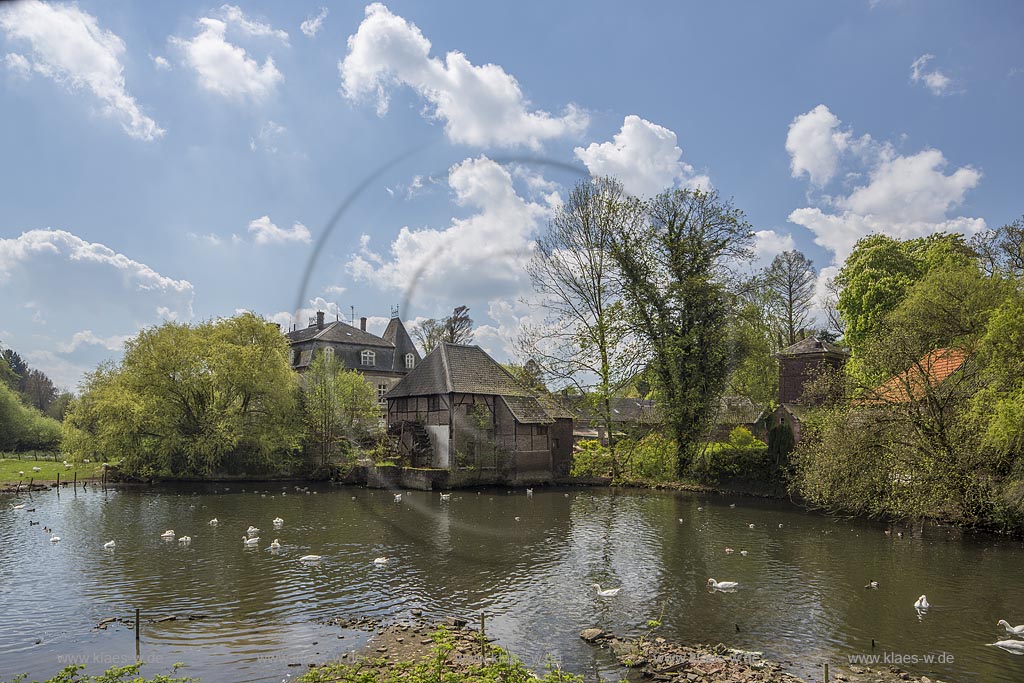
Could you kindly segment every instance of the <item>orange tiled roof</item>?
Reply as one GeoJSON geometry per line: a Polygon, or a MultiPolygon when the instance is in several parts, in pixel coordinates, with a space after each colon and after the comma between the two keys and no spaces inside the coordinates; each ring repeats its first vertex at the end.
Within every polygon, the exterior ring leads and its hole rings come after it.
{"type": "Polygon", "coordinates": [[[923,398],[928,387],[936,387],[944,381],[961,367],[967,359],[967,353],[961,349],[945,348],[930,351],[909,369],[891,378],[872,392],[865,402],[905,403],[923,398]]]}

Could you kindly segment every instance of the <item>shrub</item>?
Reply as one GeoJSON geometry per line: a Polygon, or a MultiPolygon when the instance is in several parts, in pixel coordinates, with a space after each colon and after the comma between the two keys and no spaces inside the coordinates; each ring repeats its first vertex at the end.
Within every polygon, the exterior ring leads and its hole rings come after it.
{"type": "Polygon", "coordinates": [[[651,433],[638,440],[623,440],[616,444],[616,449],[623,464],[623,476],[627,479],[655,481],[670,481],[676,479],[678,456],[674,440],[657,433],[651,433]]]}
{"type": "Polygon", "coordinates": [[[575,446],[571,471],[571,475],[576,477],[599,476],[611,476],[613,468],[613,461],[609,449],[596,440],[582,440],[575,446]]]}
{"type": "Polygon", "coordinates": [[[741,478],[751,480],[766,480],[774,477],[768,456],[768,445],[754,437],[749,430],[742,426],[737,426],[730,434],[727,442],[718,442],[708,444],[703,455],[696,460],[693,467],[695,475],[702,480],[714,482],[729,478],[741,478]]]}

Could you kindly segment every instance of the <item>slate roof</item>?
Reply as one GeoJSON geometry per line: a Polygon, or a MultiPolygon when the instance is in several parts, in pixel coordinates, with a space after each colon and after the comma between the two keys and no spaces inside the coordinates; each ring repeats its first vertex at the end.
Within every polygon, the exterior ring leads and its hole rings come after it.
{"type": "Polygon", "coordinates": [[[721,424],[753,424],[759,420],[764,410],[764,406],[756,404],[747,397],[733,396],[722,396],[717,420],[721,424]]]}
{"type": "MultiPolygon", "coordinates": [[[[661,420],[655,401],[647,399],[612,397],[610,401],[612,422],[623,423],[645,423],[650,424],[657,423],[661,420]]],[[[599,413],[593,411],[592,407],[587,405],[585,397],[576,395],[565,398],[577,412],[581,418],[593,420],[601,419],[599,413]]]]}
{"type": "Polygon", "coordinates": [[[459,393],[508,396],[535,397],[535,393],[522,385],[506,370],[479,347],[441,343],[429,354],[388,393],[388,397],[423,396],[438,394],[459,393]]]}
{"type": "Polygon", "coordinates": [[[534,397],[516,396],[502,396],[501,398],[517,421],[523,424],[550,424],[555,421],[553,416],[549,415],[545,408],[538,399],[534,397]]]}
{"type": "Polygon", "coordinates": [[[811,354],[824,354],[835,355],[844,357],[849,356],[849,352],[841,347],[830,342],[820,340],[815,337],[808,337],[778,352],[777,356],[793,356],[811,354]]]}
{"type": "Polygon", "coordinates": [[[389,348],[395,347],[394,343],[341,321],[333,321],[325,324],[323,328],[318,328],[316,324],[289,332],[285,335],[291,344],[312,340],[339,343],[347,343],[362,346],[373,346],[389,348]]]}
{"type": "Polygon", "coordinates": [[[395,348],[395,357],[394,362],[396,370],[405,370],[404,360],[407,353],[412,353],[415,358],[415,363],[414,367],[421,362],[421,357],[405,327],[398,317],[393,317],[389,322],[383,336],[384,340],[391,343],[395,348]]]}

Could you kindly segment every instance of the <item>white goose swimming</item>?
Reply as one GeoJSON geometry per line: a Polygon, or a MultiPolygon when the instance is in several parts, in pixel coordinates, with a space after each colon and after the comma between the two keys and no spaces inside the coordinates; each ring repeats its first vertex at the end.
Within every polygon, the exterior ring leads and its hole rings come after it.
{"type": "Polygon", "coordinates": [[[707,586],[715,590],[730,590],[735,589],[739,586],[739,582],[729,581],[725,581],[719,582],[712,578],[708,578],[707,586]]]}
{"type": "Polygon", "coordinates": [[[301,557],[298,559],[302,562],[309,563],[314,563],[318,562],[323,558],[319,555],[310,554],[301,557]]]}
{"type": "Polygon", "coordinates": [[[50,539],[49,539],[51,543],[56,543],[60,541],[60,537],[54,534],[55,535],[51,535],[50,539]]]}
{"type": "Polygon", "coordinates": [[[249,537],[243,536],[243,544],[247,547],[253,547],[257,546],[260,539],[259,537],[249,537]]]}
{"type": "Polygon", "coordinates": [[[599,583],[595,583],[591,586],[596,589],[598,595],[602,597],[613,597],[617,595],[622,589],[621,587],[617,588],[602,589],[599,583]]]}
{"type": "Polygon", "coordinates": [[[178,541],[179,543],[185,545],[191,543],[192,539],[189,535],[184,535],[180,537],[179,536],[178,541]]]}
{"type": "Polygon", "coordinates": [[[207,523],[211,526],[216,526],[219,524],[219,520],[217,518],[213,518],[207,523]]]}
{"type": "Polygon", "coordinates": [[[921,595],[917,600],[914,605],[915,609],[922,611],[926,611],[931,607],[927,600],[926,595],[921,595]]]}
{"type": "Polygon", "coordinates": [[[402,498],[402,493],[397,493],[399,494],[394,494],[394,502],[401,502],[402,498]]]}
{"type": "Polygon", "coordinates": [[[103,548],[108,550],[117,548],[116,547],[116,543],[114,540],[110,540],[103,545],[103,548]]]}
{"type": "Polygon", "coordinates": [[[284,522],[283,518],[277,517],[275,517],[272,521],[273,525],[276,527],[281,527],[284,523],[284,522]]]}
{"type": "Polygon", "coordinates": [[[1012,626],[1005,620],[999,620],[997,625],[1004,627],[1008,634],[1024,637],[1024,625],[1012,626]]]}
{"type": "Polygon", "coordinates": [[[990,644],[1016,655],[1024,655],[1024,641],[1016,640],[1003,640],[990,644]]]}
{"type": "Polygon", "coordinates": [[[441,493],[440,496],[440,500],[443,501],[450,501],[451,497],[451,493],[441,493]]]}
{"type": "Polygon", "coordinates": [[[170,530],[170,529],[165,531],[165,532],[161,534],[161,538],[168,539],[172,539],[176,536],[174,530],[170,530]]]}
{"type": "Polygon", "coordinates": [[[270,545],[270,549],[275,550],[280,549],[281,546],[278,539],[275,538],[270,545]]]}
{"type": "Polygon", "coordinates": [[[374,559],[373,563],[376,565],[385,565],[389,563],[389,558],[385,556],[381,556],[374,559]]]}
{"type": "Polygon", "coordinates": [[[254,526],[250,525],[247,530],[247,534],[252,535],[254,535],[262,531],[254,526]]]}

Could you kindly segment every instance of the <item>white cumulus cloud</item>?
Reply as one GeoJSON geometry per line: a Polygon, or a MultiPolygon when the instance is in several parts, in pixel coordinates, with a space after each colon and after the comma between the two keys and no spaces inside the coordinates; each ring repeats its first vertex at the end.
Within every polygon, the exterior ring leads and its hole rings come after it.
{"type": "Polygon", "coordinates": [[[249,223],[248,230],[253,236],[253,240],[257,245],[278,244],[296,242],[307,244],[311,243],[311,234],[308,228],[301,223],[297,222],[289,229],[280,228],[272,222],[269,217],[265,215],[254,220],[249,223]]]}
{"type": "Polygon", "coordinates": [[[548,215],[551,206],[526,201],[515,192],[511,174],[492,160],[482,156],[461,162],[450,168],[448,182],[459,205],[474,212],[466,218],[454,218],[446,229],[403,227],[385,253],[372,251],[369,236],[363,236],[360,252],[352,256],[347,268],[351,275],[383,289],[404,292],[419,306],[433,306],[436,299],[450,300],[454,297],[471,297],[476,301],[501,294],[514,296],[530,286],[522,269],[532,253],[532,236],[542,219],[548,215]]]}
{"type": "MultiPolygon", "coordinates": [[[[789,220],[812,231],[818,244],[831,251],[834,257],[833,263],[842,264],[859,239],[873,233],[882,233],[902,239],[920,237],[939,232],[955,232],[971,235],[985,227],[984,219],[953,215],[964,203],[968,192],[979,184],[982,176],[980,171],[968,165],[947,172],[948,161],[939,149],[928,148],[912,154],[899,154],[891,143],[877,144],[866,135],[846,145],[836,145],[833,134],[804,136],[801,144],[792,147],[787,143],[796,176],[805,170],[813,183],[819,185],[836,176],[840,168],[853,169],[846,176],[865,180],[850,190],[824,198],[820,205],[799,208],[790,213],[789,220]]],[[[803,117],[814,115],[820,121],[819,132],[837,131],[840,123],[824,105],[820,105],[803,117]]],[[[851,133],[845,133],[847,142],[854,140],[851,133]]]]}
{"type": "Polygon", "coordinates": [[[850,145],[851,133],[839,130],[841,122],[825,105],[821,104],[810,111],[794,118],[789,127],[785,147],[791,158],[792,177],[797,178],[806,173],[814,185],[823,186],[832,180],[838,168],[840,156],[850,145]]]}
{"type": "Polygon", "coordinates": [[[200,30],[191,40],[173,36],[168,40],[182,51],[184,62],[196,72],[201,87],[229,99],[260,101],[271,95],[284,80],[284,76],[277,68],[272,57],[268,55],[262,64],[249,56],[246,49],[229,41],[226,36],[229,27],[248,37],[271,37],[287,44],[289,34],[265,24],[248,20],[238,7],[224,5],[217,16],[202,17],[196,22],[200,30]]]}
{"type": "Polygon", "coordinates": [[[937,68],[927,69],[928,63],[936,57],[931,54],[923,54],[911,63],[911,82],[923,84],[931,93],[937,96],[947,95],[953,93],[953,80],[937,68]]]}
{"type": "Polygon", "coordinates": [[[27,80],[31,77],[32,67],[30,62],[23,55],[16,53],[7,53],[4,58],[4,67],[15,76],[19,78],[27,80]]]}
{"type": "Polygon", "coordinates": [[[356,33],[348,37],[348,54],[338,65],[342,81],[342,94],[353,100],[369,94],[376,95],[378,113],[385,114],[388,106],[388,89],[393,85],[402,84],[413,88],[433,106],[433,117],[444,121],[446,134],[451,141],[470,145],[508,147],[522,144],[537,149],[544,140],[581,132],[589,122],[586,113],[570,104],[560,116],[539,110],[532,111],[516,79],[497,64],[474,65],[461,52],[449,51],[443,60],[430,56],[431,44],[417,26],[392,13],[382,3],[373,3],[366,8],[365,16],[356,33]]]}
{"type": "Polygon", "coordinates": [[[318,13],[310,16],[300,24],[300,29],[304,35],[311,38],[315,37],[322,27],[324,21],[329,14],[329,10],[325,7],[321,7],[318,13]]]}
{"type": "MultiPolygon", "coordinates": [[[[9,40],[26,43],[31,49],[32,70],[72,90],[88,90],[103,104],[105,114],[119,121],[124,131],[131,137],[145,141],[151,141],[164,135],[165,131],[154,120],[143,113],[135,100],[127,91],[122,60],[126,50],[125,44],[119,36],[100,27],[95,17],[73,4],[44,3],[37,0],[25,0],[10,4],[0,11],[0,26],[9,40]]],[[[22,55],[9,55],[5,60],[9,69],[13,65],[25,76],[29,60],[22,55]]]]}
{"type": "Polygon", "coordinates": [[[575,154],[594,176],[611,176],[620,180],[627,192],[639,196],[651,196],[677,184],[692,189],[698,188],[711,189],[711,182],[707,175],[697,174],[692,166],[682,161],[682,151],[677,143],[677,136],[673,131],[634,115],[627,115],[620,130],[611,141],[591,144],[586,148],[576,147],[575,154]]]}

